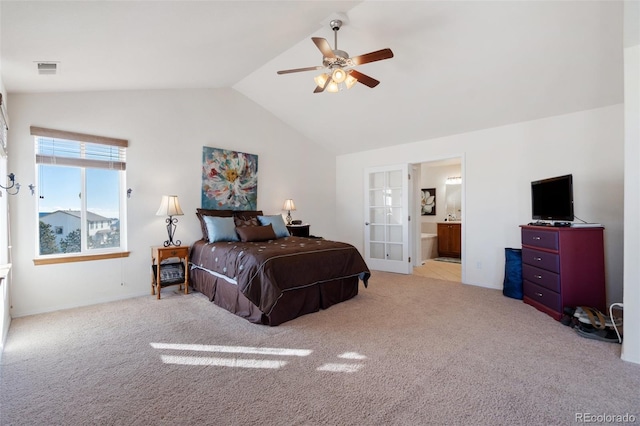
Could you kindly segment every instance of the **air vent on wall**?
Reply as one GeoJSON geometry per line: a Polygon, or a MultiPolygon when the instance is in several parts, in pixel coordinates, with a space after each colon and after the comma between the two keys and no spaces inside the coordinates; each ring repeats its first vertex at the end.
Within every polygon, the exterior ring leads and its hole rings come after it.
{"type": "Polygon", "coordinates": [[[54,75],[58,72],[57,71],[58,64],[54,62],[38,62],[37,65],[38,70],[38,74],[43,75],[54,75]]]}

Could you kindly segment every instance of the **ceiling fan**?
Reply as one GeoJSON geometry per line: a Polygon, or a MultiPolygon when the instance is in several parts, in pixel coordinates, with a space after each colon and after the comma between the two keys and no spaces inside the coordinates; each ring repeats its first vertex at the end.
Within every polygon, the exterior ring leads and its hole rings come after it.
{"type": "Polygon", "coordinates": [[[350,89],[357,81],[371,88],[376,87],[380,82],[373,78],[354,69],[355,66],[362,65],[368,63],[393,58],[393,52],[388,48],[357,56],[350,58],[346,51],[338,50],[337,43],[337,33],[343,23],[341,19],[335,19],[330,21],[330,26],[334,33],[334,49],[331,49],[330,45],[325,38],[312,37],[313,42],[323,55],[323,65],[277,71],[277,74],[284,74],[325,69],[326,71],[314,78],[317,85],[313,93],[320,93],[326,90],[329,92],[338,92],[344,87],[350,89]]]}

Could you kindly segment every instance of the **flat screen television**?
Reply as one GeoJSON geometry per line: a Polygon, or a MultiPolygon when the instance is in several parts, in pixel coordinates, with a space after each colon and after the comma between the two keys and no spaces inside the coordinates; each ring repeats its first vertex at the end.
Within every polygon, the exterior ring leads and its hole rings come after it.
{"type": "Polygon", "coordinates": [[[535,181],[531,182],[532,214],[532,219],[537,220],[574,221],[572,174],[535,181]]]}

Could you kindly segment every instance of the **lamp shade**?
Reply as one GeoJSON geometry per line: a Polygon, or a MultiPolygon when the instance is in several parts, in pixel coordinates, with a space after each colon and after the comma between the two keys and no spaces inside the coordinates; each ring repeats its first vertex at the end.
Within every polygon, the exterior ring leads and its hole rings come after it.
{"type": "Polygon", "coordinates": [[[324,87],[326,82],[329,77],[329,75],[325,73],[323,73],[313,78],[318,87],[324,87]]]}
{"type": "Polygon", "coordinates": [[[159,208],[156,215],[161,216],[174,216],[183,215],[178,199],[177,195],[163,195],[159,208]]]}
{"type": "Polygon", "coordinates": [[[338,84],[344,82],[347,77],[347,73],[341,68],[337,68],[333,71],[332,75],[332,79],[338,84]]]}
{"type": "Polygon", "coordinates": [[[283,210],[289,211],[293,211],[296,210],[295,205],[292,199],[286,199],[284,203],[283,210]]]}

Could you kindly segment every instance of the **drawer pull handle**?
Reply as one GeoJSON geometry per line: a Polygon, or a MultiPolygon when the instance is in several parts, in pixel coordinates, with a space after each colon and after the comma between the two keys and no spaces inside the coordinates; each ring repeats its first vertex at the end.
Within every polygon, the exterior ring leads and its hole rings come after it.
{"type": "Polygon", "coordinates": [[[540,275],[535,275],[533,276],[537,279],[542,279],[542,276],[540,275]]]}
{"type": "Polygon", "coordinates": [[[542,238],[538,236],[534,236],[533,239],[534,240],[539,240],[542,238]]]}
{"type": "Polygon", "coordinates": [[[540,261],[543,260],[539,257],[534,257],[533,260],[536,261],[540,261]]]}
{"type": "Polygon", "coordinates": [[[539,297],[541,297],[544,295],[542,293],[536,292],[535,291],[535,295],[539,297]]]}

